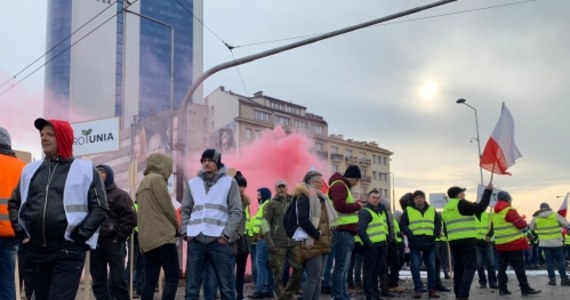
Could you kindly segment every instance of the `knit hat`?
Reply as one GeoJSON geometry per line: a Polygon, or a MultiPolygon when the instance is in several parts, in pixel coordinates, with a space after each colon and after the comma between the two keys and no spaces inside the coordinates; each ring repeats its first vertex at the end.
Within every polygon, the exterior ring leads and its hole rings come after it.
{"type": "Polygon", "coordinates": [[[354,165],[349,165],[346,170],[344,174],[345,179],[346,178],[359,179],[362,177],[360,168],[358,166],[354,165]]]}
{"type": "Polygon", "coordinates": [[[508,201],[508,202],[512,201],[512,197],[511,196],[508,192],[502,191],[500,191],[497,195],[497,200],[500,201],[508,201]]]}
{"type": "Polygon", "coordinates": [[[323,175],[319,172],[315,170],[309,170],[305,175],[303,179],[303,182],[306,184],[310,184],[312,178],[317,176],[321,176],[323,175]]]}
{"type": "Polygon", "coordinates": [[[240,171],[237,171],[234,177],[239,187],[247,187],[247,181],[245,177],[244,177],[240,171]]]}
{"type": "Polygon", "coordinates": [[[216,163],[218,170],[219,170],[224,167],[224,163],[223,165],[221,158],[221,153],[214,149],[206,149],[202,154],[200,162],[201,162],[205,159],[211,159],[216,162],[216,163]]]}
{"type": "Polygon", "coordinates": [[[546,210],[550,209],[550,207],[548,203],[544,202],[540,204],[540,210],[546,210]]]}
{"type": "Polygon", "coordinates": [[[0,147],[5,148],[11,149],[11,138],[8,132],[5,128],[1,127],[0,128],[0,147]]]}
{"type": "Polygon", "coordinates": [[[420,190],[416,190],[412,195],[412,198],[414,198],[418,196],[420,196],[424,198],[425,198],[425,194],[424,192],[420,190]]]}
{"type": "Polygon", "coordinates": [[[449,198],[457,198],[460,193],[465,192],[466,189],[461,187],[453,186],[454,187],[450,187],[447,192],[449,198]]]}

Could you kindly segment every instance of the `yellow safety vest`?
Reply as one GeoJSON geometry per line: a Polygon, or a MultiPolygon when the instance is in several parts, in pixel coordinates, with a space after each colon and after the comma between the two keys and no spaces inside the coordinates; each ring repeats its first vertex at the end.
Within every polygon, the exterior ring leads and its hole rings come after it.
{"type": "Polygon", "coordinates": [[[462,239],[473,238],[477,237],[478,224],[477,219],[474,215],[468,216],[461,215],[458,208],[459,198],[451,198],[448,202],[444,208],[442,212],[442,217],[446,227],[447,231],[447,237],[448,241],[453,241],[462,239]]]}
{"type": "Polygon", "coordinates": [[[525,237],[520,229],[516,228],[514,224],[506,221],[505,220],[506,215],[511,208],[512,207],[508,206],[500,212],[493,214],[492,218],[493,226],[494,226],[495,240],[496,245],[506,244],[512,241],[525,237]]]}
{"type": "Polygon", "coordinates": [[[246,220],[245,221],[245,231],[246,235],[250,236],[250,237],[254,235],[253,229],[254,225],[250,216],[250,209],[248,204],[246,207],[245,205],[244,211],[246,220]]]}
{"type": "Polygon", "coordinates": [[[413,235],[419,235],[434,236],[434,232],[435,226],[434,222],[435,218],[435,209],[431,206],[427,209],[423,215],[422,215],[420,211],[409,205],[406,209],[408,214],[409,224],[409,229],[412,231],[413,235]]]}
{"type": "Polygon", "coordinates": [[[545,217],[541,217],[537,216],[535,220],[536,226],[536,231],[538,235],[540,240],[554,240],[562,238],[562,236],[559,223],[558,222],[556,214],[553,211],[549,216],[545,217]]]}
{"type": "Polygon", "coordinates": [[[264,207],[271,201],[268,199],[259,206],[258,210],[254,219],[253,222],[252,230],[254,235],[258,235],[261,231],[261,227],[263,222],[264,211],[264,207]]]}
{"type": "MultiPolygon", "coordinates": [[[[336,223],[337,226],[341,225],[354,224],[358,223],[358,214],[357,212],[349,213],[342,213],[338,212],[339,217],[336,223]]],[[[346,203],[354,203],[354,201],[352,193],[349,187],[341,180],[337,180],[333,182],[332,182],[329,189],[329,192],[335,184],[340,183],[344,185],[347,191],[348,197],[347,195],[346,203]]],[[[329,193],[329,197],[330,199],[330,195],[329,193]]]]}
{"type": "Polygon", "coordinates": [[[379,214],[368,208],[364,208],[368,211],[372,218],[368,225],[366,232],[368,237],[372,243],[376,243],[386,241],[387,231],[388,226],[387,225],[387,220],[384,211],[379,214]]]}
{"type": "Polygon", "coordinates": [[[490,221],[490,214],[487,212],[483,212],[481,215],[480,219],[477,219],[478,227],[478,233],[477,238],[480,240],[484,240],[488,233],[490,228],[489,229],[490,221]]]}
{"type": "Polygon", "coordinates": [[[403,238],[400,235],[400,229],[399,222],[394,218],[393,217],[394,229],[395,235],[395,239],[397,243],[401,243],[403,242],[403,238]]]}

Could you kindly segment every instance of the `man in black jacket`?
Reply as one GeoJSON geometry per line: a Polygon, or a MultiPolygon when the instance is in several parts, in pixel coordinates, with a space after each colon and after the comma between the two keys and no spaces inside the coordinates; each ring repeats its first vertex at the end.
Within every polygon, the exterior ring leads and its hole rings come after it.
{"type": "Polygon", "coordinates": [[[115,299],[120,300],[129,299],[129,293],[125,271],[125,258],[126,254],[125,241],[131,235],[132,231],[136,225],[137,216],[133,209],[133,203],[128,193],[117,187],[114,181],[114,171],[107,165],[102,164],[96,167],[105,186],[109,208],[109,216],[105,222],[100,227],[99,237],[97,248],[91,252],[90,271],[93,280],[92,287],[96,300],[108,300],[112,299],[111,293],[115,299]],[[107,272],[107,265],[109,268],[109,279],[111,283],[111,292],[109,294],[107,272]]]}
{"type": "Polygon", "coordinates": [[[34,121],[34,126],[40,131],[41,145],[46,159],[30,163],[24,167],[20,181],[9,201],[9,214],[11,223],[17,238],[22,241],[20,255],[31,268],[31,278],[33,291],[36,300],[49,299],[74,300],[77,292],[81,277],[86,250],[96,248],[98,235],[96,231],[107,217],[107,203],[103,185],[98,173],[89,161],[74,158],[72,153],[73,133],[71,126],[67,121],[55,120],[47,120],[40,118],[34,121]]]}

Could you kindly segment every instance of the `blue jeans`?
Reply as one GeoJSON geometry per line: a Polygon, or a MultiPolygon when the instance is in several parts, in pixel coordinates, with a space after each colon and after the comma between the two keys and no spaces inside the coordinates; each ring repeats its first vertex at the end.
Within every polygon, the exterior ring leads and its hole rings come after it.
{"type": "Polygon", "coordinates": [[[152,300],[154,296],[156,284],[157,285],[161,268],[164,270],[165,278],[165,283],[161,300],[165,300],[169,299],[174,300],[176,296],[176,293],[179,276],[179,269],[178,252],[175,244],[164,244],[164,245],[144,253],[145,275],[145,280],[141,297],[141,300],[152,300]]]}
{"type": "Polygon", "coordinates": [[[554,269],[555,265],[562,279],[568,279],[565,268],[564,250],[563,245],[559,247],[540,247],[544,254],[547,272],[550,279],[555,279],[555,274],[554,269]]]}
{"type": "Polygon", "coordinates": [[[257,282],[257,276],[256,257],[256,252],[257,252],[255,243],[252,243],[249,248],[250,259],[251,265],[251,270],[253,284],[257,282]]]}
{"type": "Polygon", "coordinates": [[[414,284],[414,291],[421,292],[423,288],[423,285],[420,274],[421,259],[423,253],[423,261],[426,267],[427,271],[428,284],[428,288],[435,289],[437,285],[435,277],[435,248],[425,249],[420,250],[416,249],[410,249],[410,267],[414,284]]]}
{"type": "Polygon", "coordinates": [[[235,291],[233,271],[233,261],[231,249],[229,244],[220,244],[217,240],[207,244],[203,244],[195,238],[188,241],[187,258],[185,300],[198,300],[200,297],[200,288],[202,281],[202,277],[208,264],[212,265],[214,273],[221,291],[221,300],[235,300],[235,291]]]}
{"type": "Polygon", "coordinates": [[[354,249],[352,253],[351,261],[347,277],[349,283],[353,283],[362,284],[363,256],[364,246],[355,243],[354,249]]]}
{"type": "Polygon", "coordinates": [[[16,299],[15,286],[15,270],[16,260],[18,245],[18,240],[14,238],[0,238],[0,277],[2,281],[0,285],[0,299],[16,299]]]}
{"type": "Polygon", "coordinates": [[[497,285],[497,281],[494,257],[494,250],[492,244],[488,243],[480,243],[476,246],[478,247],[477,256],[477,262],[478,266],[477,269],[479,280],[480,285],[486,285],[488,280],[489,286],[493,285],[497,285]],[[488,277],[486,277],[485,272],[485,268],[487,269],[488,277]]]}
{"type": "Polygon", "coordinates": [[[334,269],[332,277],[332,295],[335,300],[346,300],[350,298],[347,291],[347,276],[352,254],[352,251],[354,247],[354,236],[350,231],[338,230],[333,233],[332,248],[334,259],[334,269]]]}
{"type": "Polygon", "coordinates": [[[261,293],[272,293],[274,286],[273,280],[274,280],[272,272],[270,268],[268,259],[269,257],[269,252],[265,240],[258,240],[256,246],[256,260],[257,276],[256,280],[255,291],[261,293]]]}
{"type": "Polygon", "coordinates": [[[329,255],[328,254],[325,264],[323,268],[323,272],[321,286],[322,288],[326,288],[331,289],[331,276],[332,276],[331,272],[333,264],[334,256],[333,254],[329,255]]]}
{"type": "MultiPolygon", "coordinates": [[[[214,269],[212,264],[208,263],[205,267],[203,275],[203,284],[202,284],[204,300],[214,300],[216,296],[219,286],[216,278],[214,269]]],[[[235,265],[235,256],[231,256],[230,263],[232,266],[232,271],[234,270],[233,266],[235,265]]]]}

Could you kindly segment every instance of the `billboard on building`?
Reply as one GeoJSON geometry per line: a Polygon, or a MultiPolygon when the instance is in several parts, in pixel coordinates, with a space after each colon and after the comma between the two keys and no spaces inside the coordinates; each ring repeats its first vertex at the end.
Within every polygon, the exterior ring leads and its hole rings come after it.
{"type": "Polygon", "coordinates": [[[110,118],[83,122],[71,123],[74,132],[73,155],[78,156],[116,151],[120,150],[119,123],[119,117],[110,118]]]}

